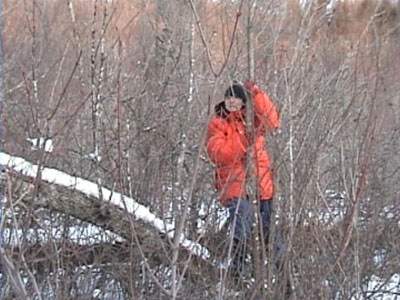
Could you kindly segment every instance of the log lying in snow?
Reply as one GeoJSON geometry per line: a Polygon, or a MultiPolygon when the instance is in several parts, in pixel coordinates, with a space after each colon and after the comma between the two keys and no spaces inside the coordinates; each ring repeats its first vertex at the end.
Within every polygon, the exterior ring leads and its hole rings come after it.
{"type": "MultiPolygon", "coordinates": [[[[58,170],[49,168],[41,168],[39,183],[36,180],[38,172],[38,166],[31,163],[22,158],[9,155],[0,151],[0,164],[3,168],[3,179],[7,180],[7,176],[22,180],[24,186],[23,190],[30,190],[34,191],[35,184],[39,184],[37,191],[40,197],[34,197],[35,201],[35,205],[46,207],[72,216],[111,231],[116,234],[129,241],[134,242],[132,228],[138,231],[142,231],[140,235],[145,234],[143,226],[134,226],[137,221],[147,223],[152,229],[172,239],[174,235],[174,227],[159,218],[146,207],[133,199],[117,192],[114,192],[104,187],[101,188],[101,194],[103,199],[100,199],[99,187],[94,183],[78,177],[70,175],[58,170]]],[[[180,243],[181,246],[192,254],[202,259],[207,260],[210,256],[208,249],[198,243],[182,237],[180,243]]]]}

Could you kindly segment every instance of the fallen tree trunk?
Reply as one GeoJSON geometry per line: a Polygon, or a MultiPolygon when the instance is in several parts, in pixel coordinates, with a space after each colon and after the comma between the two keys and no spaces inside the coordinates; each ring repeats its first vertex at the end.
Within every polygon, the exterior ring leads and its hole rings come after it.
{"type": "MultiPolygon", "coordinates": [[[[156,216],[145,206],[140,204],[133,199],[122,194],[102,187],[100,192],[104,199],[100,199],[98,186],[94,183],[78,177],[72,176],[58,170],[43,167],[38,173],[38,167],[22,158],[11,156],[5,153],[0,153],[0,164],[3,168],[3,184],[4,194],[7,194],[7,189],[18,181],[21,186],[20,190],[25,192],[25,196],[20,200],[38,206],[43,207],[66,214],[108,230],[123,238],[129,243],[135,243],[137,240],[134,235],[140,240],[145,239],[157,233],[162,237],[166,237],[170,239],[174,236],[174,227],[156,216]],[[35,191],[38,195],[32,195],[35,191]]],[[[190,252],[190,254],[198,257],[203,260],[208,260],[210,256],[208,249],[196,242],[182,238],[179,245],[190,252]]]]}

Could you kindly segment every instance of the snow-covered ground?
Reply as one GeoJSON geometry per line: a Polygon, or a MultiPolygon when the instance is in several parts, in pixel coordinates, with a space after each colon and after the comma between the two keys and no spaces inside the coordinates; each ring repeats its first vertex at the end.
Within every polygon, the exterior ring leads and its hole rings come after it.
{"type": "Polygon", "coordinates": [[[394,274],[389,278],[381,278],[375,275],[371,276],[364,286],[362,288],[362,295],[352,297],[351,300],[400,300],[400,273],[398,274],[394,274]]]}
{"type": "Polygon", "coordinates": [[[53,142],[51,139],[44,137],[37,137],[35,138],[27,138],[26,140],[31,143],[31,150],[43,150],[46,152],[50,153],[53,151],[54,147],[53,142]]]}
{"type": "MultiPolygon", "coordinates": [[[[102,192],[105,199],[111,199],[110,203],[125,209],[135,217],[149,224],[161,232],[173,237],[175,227],[173,222],[168,222],[158,217],[145,206],[122,194],[103,188],[102,192]]],[[[359,294],[352,297],[351,300],[400,300],[400,274],[394,274],[389,278],[381,278],[375,275],[365,279],[359,294]]],[[[72,176],[58,170],[47,168],[42,168],[42,180],[76,190],[89,196],[99,197],[98,186],[94,183],[78,177],[72,176]]],[[[122,238],[117,235],[90,224],[86,224],[81,226],[69,227],[67,231],[68,238],[73,242],[80,244],[88,244],[109,241],[116,241],[122,238]]],[[[42,241],[57,238],[65,238],[65,232],[43,221],[42,230],[26,231],[5,229],[2,234],[3,240],[7,243],[18,244],[23,235],[25,239],[38,239],[42,241]]],[[[317,218],[323,224],[331,225],[343,219],[346,213],[343,200],[347,195],[328,190],[325,195],[328,199],[335,200],[335,204],[319,211],[307,211],[308,218],[317,218]]],[[[202,205],[199,211],[198,233],[202,234],[207,231],[210,224],[209,216],[211,211],[215,213],[212,225],[216,231],[220,230],[228,220],[227,210],[221,208],[217,201],[202,205]]],[[[28,176],[33,177],[37,175],[37,166],[22,158],[16,157],[0,152],[0,164],[28,176]]],[[[206,260],[210,259],[210,254],[207,248],[198,243],[187,239],[183,237],[180,244],[197,256],[206,260]]],[[[378,267],[385,256],[385,250],[376,253],[375,262],[378,267]]],[[[91,292],[94,298],[100,296],[101,292],[93,288],[91,292]]],[[[168,266],[164,271],[168,273],[168,266]]],[[[111,286],[115,284],[110,282],[111,286]]]]}
{"type": "Polygon", "coordinates": [[[8,245],[20,245],[22,240],[26,243],[41,243],[61,241],[67,239],[74,244],[83,245],[91,245],[101,243],[107,243],[122,242],[124,239],[114,233],[103,229],[97,226],[90,224],[86,224],[64,227],[61,224],[54,224],[44,225],[34,229],[17,229],[15,228],[11,229],[6,227],[2,231],[2,242],[8,245]]]}

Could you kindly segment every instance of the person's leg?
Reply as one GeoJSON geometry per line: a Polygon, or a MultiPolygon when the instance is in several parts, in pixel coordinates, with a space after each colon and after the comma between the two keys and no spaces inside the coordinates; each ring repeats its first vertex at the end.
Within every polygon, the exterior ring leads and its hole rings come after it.
{"type": "MultiPolygon", "coordinates": [[[[272,200],[265,201],[260,201],[260,212],[262,223],[263,232],[265,244],[268,247],[271,222],[272,204],[272,200]]],[[[279,228],[275,227],[273,239],[273,256],[276,264],[279,264],[285,250],[285,247],[279,228]]]]}
{"type": "Polygon", "coordinates": [[[251,234],[251,228],[253,220],[253,212],[250,201],[246,199],[232,199],[228,205],[230,220],[233,227],[233,239],[232,258],[233,256],[232,265],[232,270],[235,276],[239,277],[243,274],[245,261],[246,251],[246,244],[249,242],[251,234]]]}
{"type": "MultiPolygon", "coordinates": [[[[281,233],[278,227],[275,227],[273,239],[273,252],[274,250],[273,256],[275,265],[277,269],[278,275],[280,277],[284,277],[283,270],[284,272],[284,256],[286,249],[281,233]]],[[[260,212],[263,225],[263,229],[264,239],[266,247],[268,247],[271,220],[272,204],[272,199],[267,201],[261,201],[260,206],[260,212]]],[[[285,299],[289,299],[292,293],[292,289],[290,281],[288,276],[286,280],[285,293],[285,299]]]]}

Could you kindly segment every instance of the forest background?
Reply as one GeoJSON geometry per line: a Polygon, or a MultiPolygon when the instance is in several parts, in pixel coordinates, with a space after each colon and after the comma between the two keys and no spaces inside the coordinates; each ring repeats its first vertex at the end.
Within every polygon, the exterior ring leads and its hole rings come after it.
{"type": "MultiPolygon", "coordinates": [[[[2,192],[2,299],[189,299],[230,298],[241,295],[241,287],[232,286],[221,265],[226,261],[228,245],[225,211],[219,206],[213,180],[213,167],[204,150],[205,127],[229,82],[251,78],[269,94],[279,108],[282,124],[279,132],[267,137],[268,150],[272,157],[276,187],[274,224],[280,226],[288,246],[286,275],[292,278],[296,299],[377,299],[382,296],[398,299],[400,291],[387,285],[394,281],[399,285],[400,167],[400,1],[354,1],[208,1],[204,0],[34,1],[4,0],[2,10],[3,25],[2,192]],[[65,180],[86,180],[82,188],[65,180]]],[[[271,299],[280,299],[282,288],[268,265],[264,275],[268,288],[262,292],[271,299]]]]}

